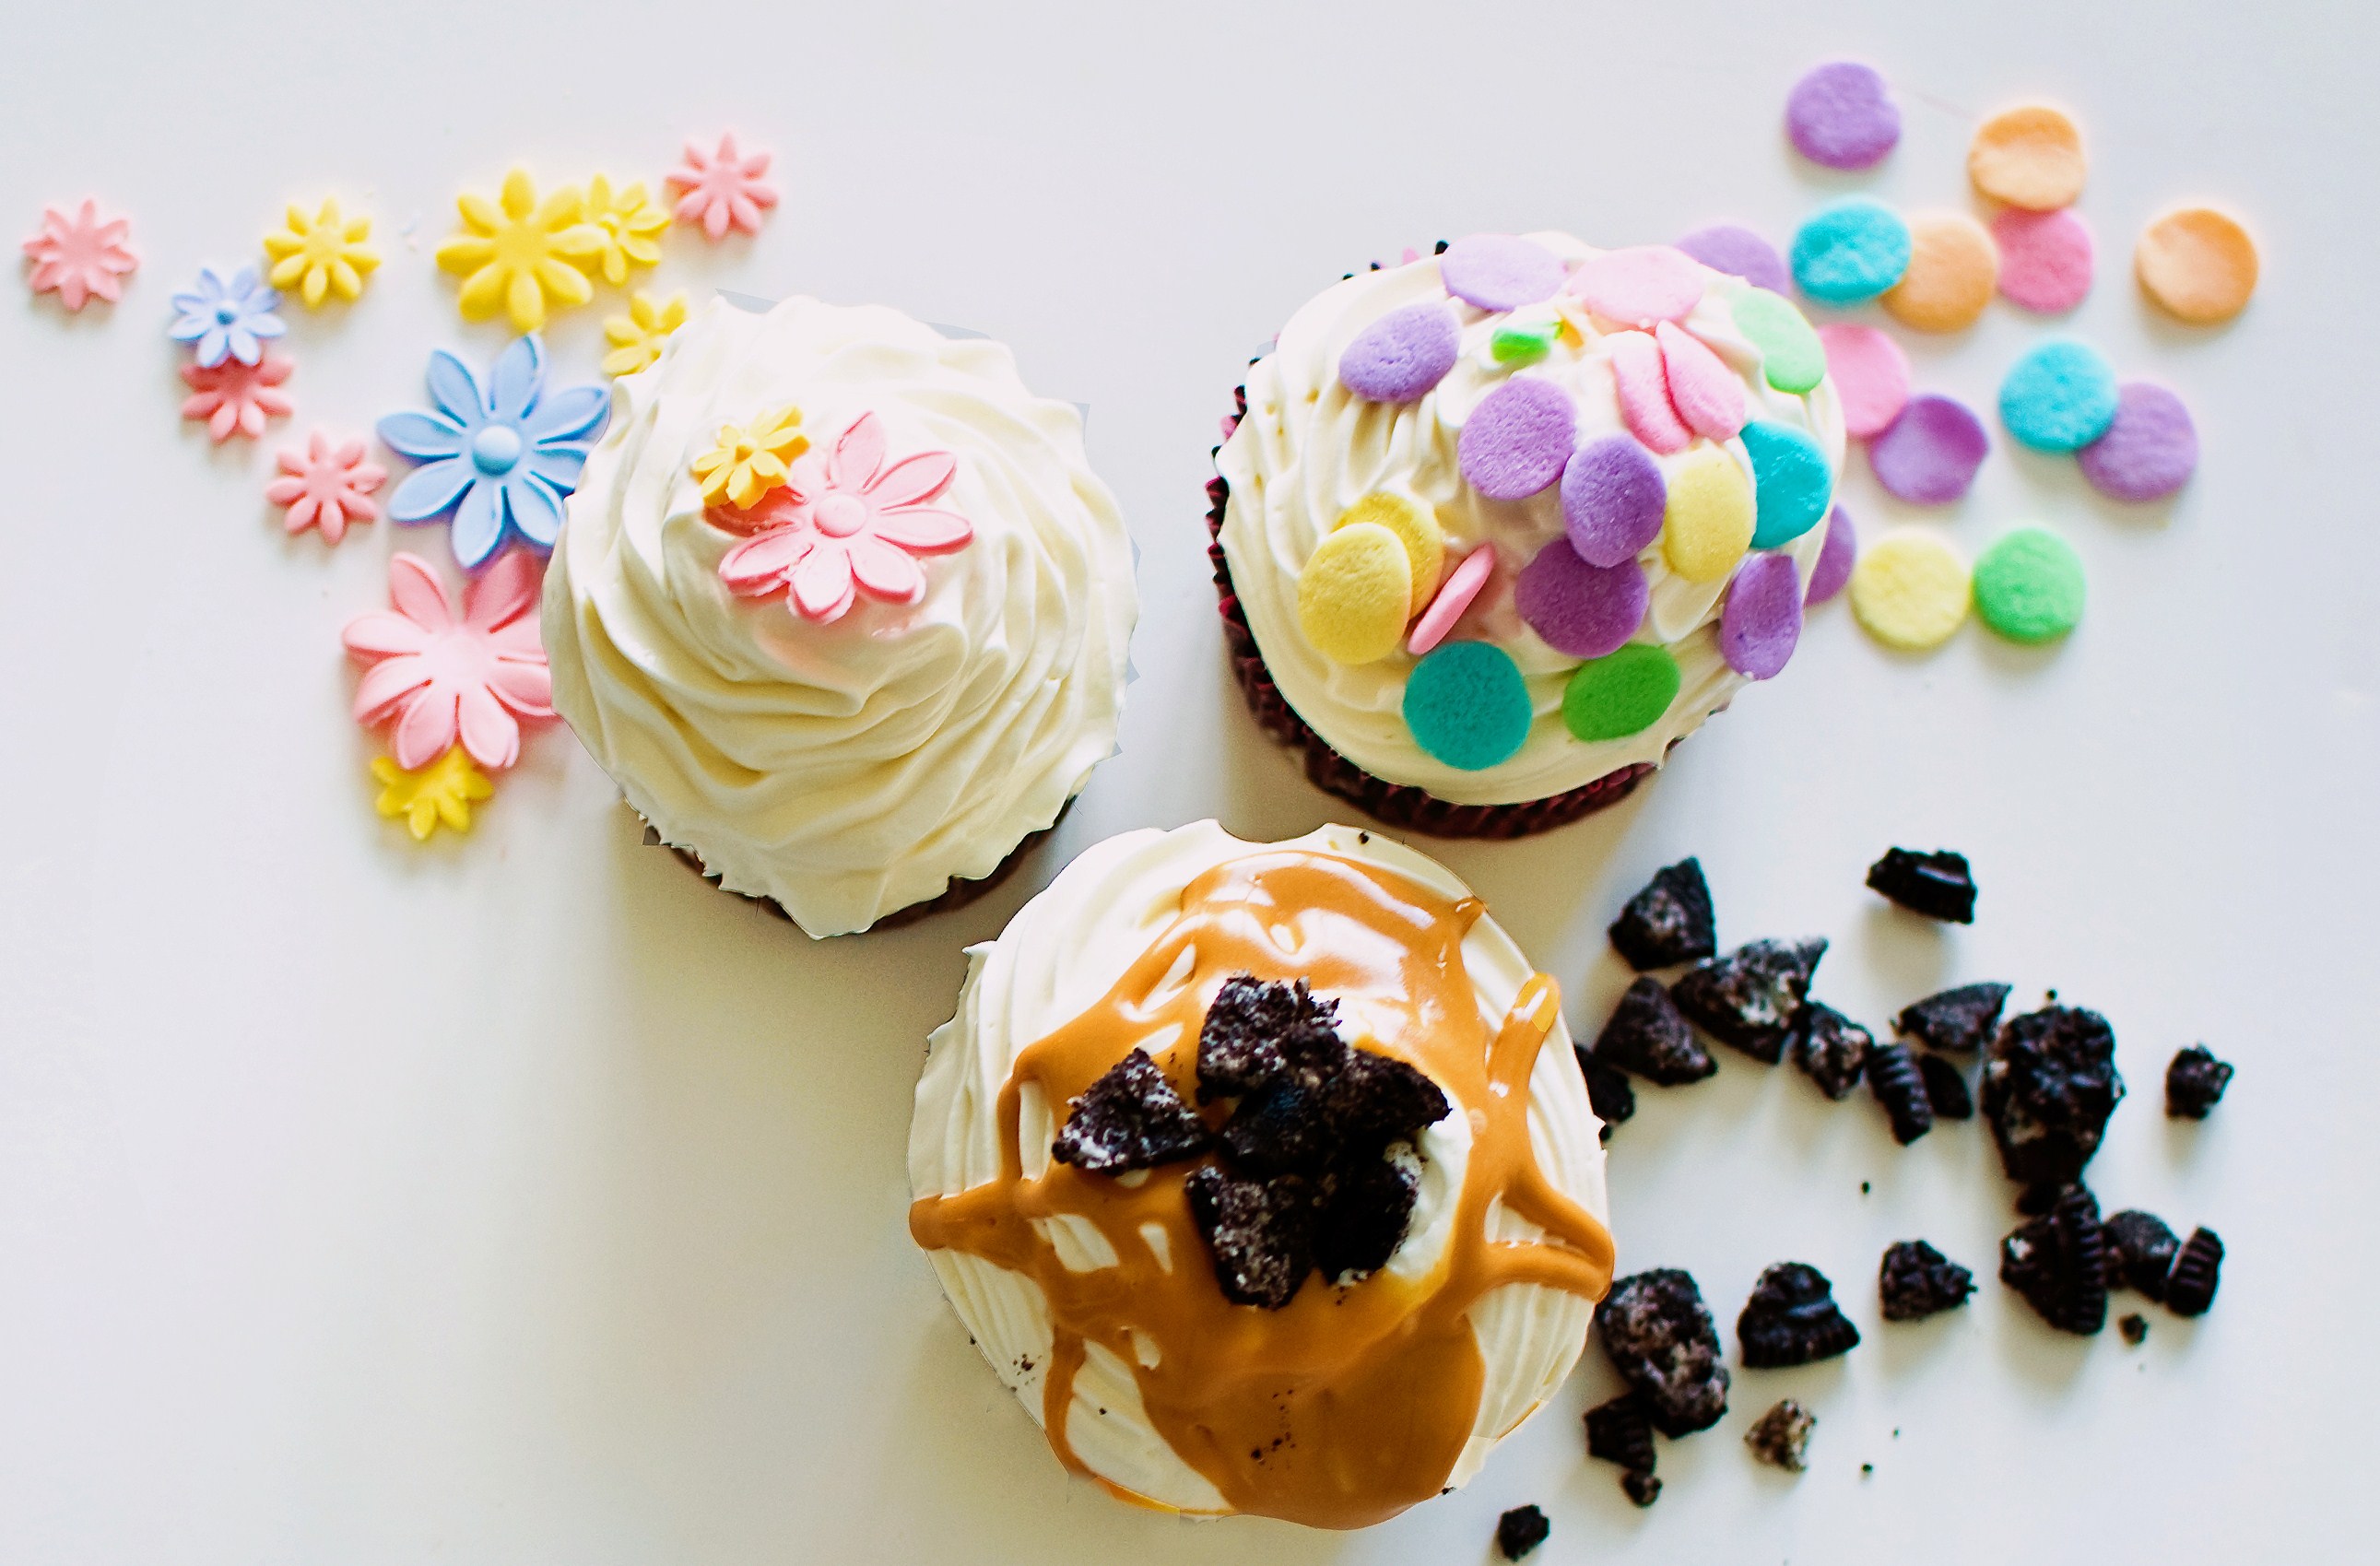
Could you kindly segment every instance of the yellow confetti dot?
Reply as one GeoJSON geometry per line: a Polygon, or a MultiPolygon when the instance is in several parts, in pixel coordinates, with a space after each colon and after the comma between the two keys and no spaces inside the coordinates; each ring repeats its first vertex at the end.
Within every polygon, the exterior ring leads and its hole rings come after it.
{"type": "Polygon", "coordinates": [[[1970,600],[1970,574],[1966,563],[1950,545],[1928,531],[1911,528],[1885,536],[1862,552],[1850,578],[1849,596],[1853,614],[1870,635],[1889,647],[1912,651],[1930,649],[1946,641],[1966,618],[1970,600]]]}
{"type": "Polygon", "coordinates": [[[1959,331],[1974,323],[1991,301],[1998,285],[1999,261],[1996,244],[1981,224],[1962,213],[1932,213],[1912,219],[1912,258],[1901,281],[1882,296],[1881,304],[1895,319],[1912,328],[1932,332],[1959,331]]]}
{"type": "Polygon", "coordinates": [[[2145,230],[2136,249],[2135,265],[2140,284],[2155,302],[2182,321],[2195,324],[2214,324],[2235,317],[2248,303],[2258,280],[2259,257],[2252,240],[2240,222],[2212,208],[2181,208],[2161,216],[2145,230]]]}
{"type": "Polygon", "coordinates": [[[1324,538],[1300,574],[1298,592],[1299,622],[1309,642],[1328,658],[1343,664],[1367,664],[1396,649],[1412,608],[1413,572],[1404,544],[1394,531],[1376,522],[1355,522],[1337,528],[1324,538]]]}
{"type": "Polygon", "coordinates": [[[1741,465],[1722,448],[1705,446],[1689,454],[1670,475],[1661,544],[1670,567],[1687,581],[1706,583],[1722,579],[1742,557],[1752,540],[1755,519],[1755,492],[1741,465]]]}
{"type": "Polygon", "coordinates": [[[1981,194],[2013,206],[2040,212],[2071,205],[2083,188],[2086,166],[2080,130],[2062,111],[2044,105],[2025,105],[2005,110],[1985,120],[1975,131],[1968,157],[1971,180],[1981,194]]]}
{"type": "Polygon", "coordinates": [[[1439,585],[1445,560],[1445,536],[1432,510],[1409,498],[1378,491],[1361,498],[1341,514],[1333,528],[1344,528],[1356,523],[1370,523],[1384,527],[1396,535],[1405,550],[1411,570],[1412,601],[1415,605],[1426,605],[1439,585]]]}

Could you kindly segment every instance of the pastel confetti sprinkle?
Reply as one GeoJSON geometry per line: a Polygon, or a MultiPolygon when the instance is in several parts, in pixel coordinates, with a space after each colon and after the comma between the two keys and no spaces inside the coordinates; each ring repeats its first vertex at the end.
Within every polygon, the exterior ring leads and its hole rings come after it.
{"type": "Polygon", "coordinates": [[[1392,653],[1402,639],[1412,600],[1412,572],[1404,546],[1391,530],[1374,523],[1358,523],[1334,529],[1322,540],[1301,572],[1297,585],[1300,625],[1312,647],[1335,662],[1351,665],[1368,663],[1392,653]]]}
{"type": "Polygon", "coordinates": [[[1955,332],[1974,324],[1990,303],[1998,285],[1999,260],[1993,239],[1980,223],[1961,212],[1923,214],[1911,224],[1912,246],[1910,263],[1900,281],[1881,297],[1882,307],[1903,325],[1928,332],[1955,332]]]}
{"type": "Polygon", "coordinates": [[[1744,426],[1742,438],[1754,467],[1757,521],[1750,542],[1755,549],[1775,549],[1803,535],[1825,516],[1832,493],[1832,478],[1825,454],[1808,435],[1790,425],[1758,419],[1744,426]]]}
{"type": "Polygon", "coordinates": [[[2019,359],[2004,379],[1998,395],[2001,421],[2020,442],[2038,451],[2070,453],[2103,436],[2112,421],[2119,403],[2119,387],[2113,370],[2096,351],[2081,343],[2068,340],[2042,344],[2019,359]]]}
{"type": "Polygon", "coordinates": [[[1523,620],[1553,649],[1576,658],[1597,658],[1626,643],[1639,626],[1649,602],[1649,586],[1642,569],[1633,558],[1609,568],[1583,561],[1563,537],[1548,542],[1518,577],[1514,590],[1514,606],[1523,620]]]}
{"type": "Polygon", "coordinates": [[[1762,236],[1743,226],[1721,224],[1702,228],[1677,240],[1675,248],[1714,270],[1734,275],[1772,293],[1781,295],[1791,286],[1791,274],[1780,253],[1762,236]]]}
{"type": "Polygon", "coordinates": [[[1815,604],[1831,601],[1846,586],[1853,567],[1857,552],[1856,528],[1849,513],[1838,504],[1831,510],[1820,555],[1806,589],[1806,602],[1815,604]]]}
{"type": "Polygon", "coordinates": [[[1831,323],[1817,332],[1842,408],[1847,433],[1856,439],[1869,439],[1882,433],[1899,416],[1909,398],[1911,370],[1905,353],[1889,334],[1875,327],[1831,323]]]}
{"type": "Polygon", "coordinates": [[[2209,207],[2193,207],[2171,211],[2149,225],[2135,250],[2135,269],[2141,285],[2155,302],[2181,321],[2196,325],[2227,322],[2243,310],[2253,293],[2259,274],[2259,257],[2252,237],[2235,218],[2209,207]]]}
{"type": "Polygon", "coordinates": [[[1752,680],[1766,680],[1783,671],[1797,644],[1803,622],[1803,589],[1793,560],[1782,553],[1759,553],[1748,560],[1730,582],[1719,625],[1718,644],[1730,668],[1752,680]]]}
{"type": "Polygon", "coordinates": [[[1396,404],[1414,402],[1429,393],[1453,366],[1460,353],[1460,330],[1451,311],[1441,303],[1425,302],[1389,312],[1365,327],[1342,353],[1338,377],[1350,393],[1371,401],[1396,404]]]}
{"type": "Polygon", "coordinates": [[[1664,370],[1672,405],[1689,428],[1708,439],[1723,442],[1732,438],[1745,421],[1743,385],[1732,370],[1695,336],[1666,320],[1656,326],[1656,336],[1663,354],[1664,370]]]}
{"type": "Polygon", "coordinates": [[[1828,359],[1822,341],[1801,312],[1779,294],[1758,286],[1742,291],[1732,302],[1731,314],[1738,330],[1763,354],[1763,376],[1774,389],[1797,395],[1812,391],[1828,372],[1828,359]]]}
{"type": "Polygon", "coordinates": [[[1378,491],[1364,496],[1344,510],[1334,524],[1334,529],[1363,522],[1383,527],[1395,535],[1406,552],[1411,570],[1411,593],[1415,603],[1427,601],[1437,591],[1446,556],[1444,533],[1432,510],[1405,496],[1378,491]]]}
{"type": "Polygon", "coordinates": [[[1670,455],[1683,451],[1694,435],[1680,418],[1670,397],[1662,355],[1657,340],[1648,333],[1621,332],[1603,339],[1613,370],[1617,394],[1625,423],[1637,440],[1656,454],[1670,455]]]}
{"type": "Polygon", "coordinates": [[[1649,327],[1658,322],[1683,320],[1700,300],[1706,288],[1706,273],[1692,258],[1671,247],[1649,246],[1611,250],[1585,262],[1570,279],[1570,291],[1596,314],[1629,326],[1649,327]]]}
{"type": "Polygon", "coordinates": [[[2079,306],[2090,291],[2095,269],[2095,249],[2090,229],[2070,208],[2041,212],[2012,207],[2004,209],[1994,219],[1990,229],[2000,254],[1999,293],[2018,307],[2041,314],[2063,313],[2079,306]]]}
{"type": "Polygon", "coordinates": [[[1470,551],[1450,574],[1436,596],[1415,624],[1406,648],[1413,657],[1423,657],[1441,643],[1478,596],[1492,575],[1496,556],[1493,548],[1484,544],[1470,551]]]}
{"type": "Polygon", "coordinates": [[[1915,504],[1938,504],[1957,500],[1968,492],[1990,445],[1981,420],[1963,405],[1948,396],[1927,394],[1911,398],[1890,426],[1869,444],[1869,462],[1881,486],[1897,498],[1915,504]]]}
{"type": "Polygon", "coordinates": [[[1596,441],[1573,453],[1563,472],[1560,492],[1567,539],[1573,551],[1588,564],[1609,567],[1633,560],[1660,536],[1667,502],[1667,487],[1658,465],[1639,443],[1622,434],[1596,441]]]}
{"type": "Polygon", "coordinates": [[[1607,656],[1581,664],[1566,683],[1562,705],[1565,724],[1575,738],[1588,744],[1623,738],[1647,730],[1664,716],[1681,689],[1682,674],[1671,652],[1658,645],[1633,642],[1607,656]]]}
{"type": "Polygon", "coordinates": [[[1490,392],[1474,409],[1462,429],[1457,444],[1458,464],[1465,480],[1480,493],[1495,500],[1519,500],[1545,490],[1560,477],[1575,440],[1576,411],[1568,394],[1549,381],[1517,377],[1490,392]]]}
{"type": "Polygon", "coordinates": [[[1791,245],[1791,262],[1794,277],[1803,292],[1825,303],[1846,306],[1875,297],[1900,282],[1911,261],[1912,237],[1905,221],[1888,205],[1866,197],[1848,197],[1823,206],[1802,225],[1791,245]]]}
{"type": "Polygon", "coordinates": [[[1439,257],[1442,283],[1449,294],[1486,311],[1512,310],[1553,297],[1565,282],[1562,261],[1540,245],[1511,235],[1473,235],[1455,241],[1439,257]]]}
{"type": "Polygon", "coordinates": [[[1981,555],[1973,572],[1973,593],[1977,614],[1991,630],[2010,640],[2031,645],[2065,637],[2079,623],[2084,607],[2085,583],[2082,564],[2071,546],[2055,533],[2039,527],[2024,527],[2004,535],[1981,555]]]}
{"type": "Polygon", "coordinates": [[[1971,180],[1979,193],[2014,207],[2047,211],[2070,205],[2082,194],[2087,167],[2079,129],[2065,113],[2046,105],[2025,105],[2000,111],[1979,126],[1970,145],[1968,164],[1971,180]]]}
{"type": "Polygon", "coordinates": [[[1925,651],[1948,640],[1966,617],[1970,596],[1969,572],[1964,562],[1949,544],[1924,528],[1903,528],[1876,542],[1860,556],[1848,585],[1853,615],[1876,640],[1900,650],[1925,651]]]}
{"type": "Polygon", "coordinates": [[[1663,536],[1664,555],[1671,569],[1689,582],[1718,582],[1732,569],[1750,545],[1755,528],[1755,505],[1753,487],[1738,462],[1722,448],[1706,446],[1692,452],[1670,474],[1663,536]]]}
{"type": "Polygon", "coordinates": [[[1496,327],[1490,337],[1490,356],[1500,365],[1519,365],[1532,363],[1546,357],[1560,335],[1560,321],[1556,318],[1543,321],[1505,320],[1496,327]]]}
{"type": "Polygon", "coordinates": [[[66,310],[79,313],[92,297],[113,304],[120,298],[123,280],[138,268],[138,258],[128,246],[129,221],[123,218],[101,219],[96,200],[86,198],[71,216],[55,207],[44,207],[39,230],[21,246],[32,265],[26,281],[32,293],[55,292],[66,310]]]}
{"type": "Polygon", "coordinates": [[[1865,170],[1882,160],[1898,142],[1901,127],[1900,114],[1883,78],[1872,67],[1855,61],[1833,61],[1814,67],[1794,85],[1787,100],[1786,123],[1789,138],[1802,155],[1824,166],[1840,170],[1865,170]]]}
{"type": "Polygon", "coordinates": [[[2198,463],[2199,446],[2193,422],[2181,398],[2162,385],[2135,382],[2119,387],[2116,414],[2103,436],[2077,451],[2078,463],[2086,480],[2102,493],[2120,501],[2139,503],[2159,499],[2177,492],[2190,480],[2198,463]]]}
{"type": "Polygon", "coordinates": [[[1402,712],[1417,746],[1426,753],[1449,767],[1474,771],[1494,767],[1517,752],[1528,735],[1535,713],[1524,677],[1509,654],[1491,643],[1465,639],[1442,645],[1417,662],[1407,681],[1402,712]]]}

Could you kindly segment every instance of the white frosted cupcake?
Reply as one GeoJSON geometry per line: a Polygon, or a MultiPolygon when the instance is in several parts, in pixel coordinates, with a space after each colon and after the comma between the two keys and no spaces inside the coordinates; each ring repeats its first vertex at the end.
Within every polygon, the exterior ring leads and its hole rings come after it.
{"type": "Polygon", "coordinates": [[[542,619],[557,710],[657,833],[733,892],[771,900],[813,937],[844,933],[987,883],[1033,835],[1049,829],[1114,743],[1136,605],[1130,545],[1111,493],[1087,467],[1077,410],[1026,391],[1004,346],[948,338],[895,310],[793,298],[760,315],[715,302],[677,332],[656,364],[618,382],[610,430],[588,461],[546,577],[542,619]]]}
{"type": "Polygon", "coordinates": [[[1549,1398],[1574,1364],[1612,1269],[1597,1123],[1560,1016],[1558,992],[1447,869],[1388,839],[1338,825],[1282,844],[1248,844],[1210,822],[1111,838],[1081,855],[990,943],[974,948],[957,1016],[932,1036],[911,1133],[912,1225],[965,1328],[1068,1465],[1134,1503],[1192,1514],[1257,1513],[1327,1527],[1364,1526],[1468,1480],[1493,1448],[1549,1398]]]}

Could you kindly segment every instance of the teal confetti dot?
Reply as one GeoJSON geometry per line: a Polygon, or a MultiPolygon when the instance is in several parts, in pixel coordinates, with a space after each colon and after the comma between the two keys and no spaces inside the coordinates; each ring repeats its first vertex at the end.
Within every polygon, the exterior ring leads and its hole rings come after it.
{"type": "Polygon", "coordinates": [[[2110,364],[2095,350],[2079,342],[2062,340],[2043,344],[2022,358],[2004,379],[1999,395],[2000,418],[2012,435],[2027,446],[2049,453],[2070,453],[2100,438],[2113,422],[2119,404],[2119,384],[2110,364]]]}
{"type": "Polygon", "coordinates": [[[1756,419],[1745,426],[1741,435],[1752,461],[1755,482],[1756,516],[1752,548],[1776,549],[1802,536],[1825,516],[1832,498],[1832,480],[1824,453],[1804,432],[1785,424],[1756,419]]]}
{"type": "Polygon", "coordinates": [[[1419,661],[1408,680],[1402,712],[1417,746],[1435,759],[1462,771],[1480,771],[1496,766],[1516,753],[1527,737],[1534,719],[1533,705],[1524,678],[1512,658],[1500,648],[1484,641],[1460,641],[1444,644],[1419,661]]]}
{"type": "Polygon", "coordinates": [[[1791,245],[1791,264],[1797,285],[1813,298],[1833,305],[1853,304],[1875,297],[1899,283],[1909,266],[1912,249],[1911,234],[1905,221],[1892,208],[1870,198],[1851,196],[1821,208],[1802,225],[1791,245]]]}

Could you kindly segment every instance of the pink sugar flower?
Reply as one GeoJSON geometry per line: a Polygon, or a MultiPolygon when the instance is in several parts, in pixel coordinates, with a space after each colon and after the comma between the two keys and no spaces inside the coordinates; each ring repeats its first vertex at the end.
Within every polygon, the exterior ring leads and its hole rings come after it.
{"type": "Polygon", "coordinates": [[[288,378],[294,367],[292,360],[267,349],[255,365],[244,364],[228,356],[215,366],[183,365],[181,373],[193,393],[182,405],[182,418],[207,420],[210,436],[220,443],[236,432],[256,439],[263,435],[268,419],[289,416],[293,407],[288,396],[277,389],[288,378]]]}
{"type": "Polygon", "coordinates": [[[760,227],[762,211],[777,204],[776,191],[760,178],[770,165],[771,154],[766,152],[739,154],[733,133],[723,134],[715,152],[707,152],[696,141],[686,143],[685,164],[665,176],[665,185],[680,194],[674,214],[679,222],[699,225],[713,242],[722,238],[731,226],[755,236],[760,227]]]}
{"type": "Polygon", "coordinates": [[[71,218],[55,207],[44,209],[41,230],[21,247],[33,264],[28,282],[33,293],[55,291],[66,310],[79,312],[92,297],[113,303],[120,298],[123,277],[136,270],[138,259],[126,244],[129,221],[120,218],[101,222],[94,199],[85,199],[71,218]]]}
{"type": "Polygon", "coordinates": [[[390,560],[390,590],[395,612],[365,614],[348,624],[341,639],[351,654],[368,665],[355,696],[353,716],[367,727],[395,717],[394,753],[399,767],[413,771],[437,759],[459,740],[471,758],[490,771],[508,768],[519,759],[519,720],[552,718],[550,672],[540,637],[537,605],[541,574],[539,560],[527,550],[514,549],[465,586],[465,615],[457,621],[446,590],[426,563],[410,553],[397,552],[390,560]]]}
{"type": "Polygon", "coordinates": [[[735,522],[760,531],[730,550],[719,565],[722,577],[737,595],[765,596],[783,588],[793,610],[811,620],[831,624],[850,610],[858,590],[887,602],[915,603],[923,597],[926,583],[916,558],[964,549],[974,536],[965,516],[924,504],[940,496],[956,474],[956,457],[945,451],[918,452],[885,467],[883,425],[873,412],[862,414],[838,437],[829,456],[808,452],[792,463],[787,482],[735,522]]]}
{"type": "Polygon", "coordinates": [[[272,504],[286,507],[285,524],[292,535],[310,526],[318,528],[326,543],[338,544],[349,522],[368,522],[379,516],[379,505],[368,497],[386,480],[386,470],[365,460],[365,443],[359,438],[334,446],[329,436],[319,429],[310,434],[304,451],[286,448],[277,455],[282,475],[268,486],[265,496],[272,504]]]}

